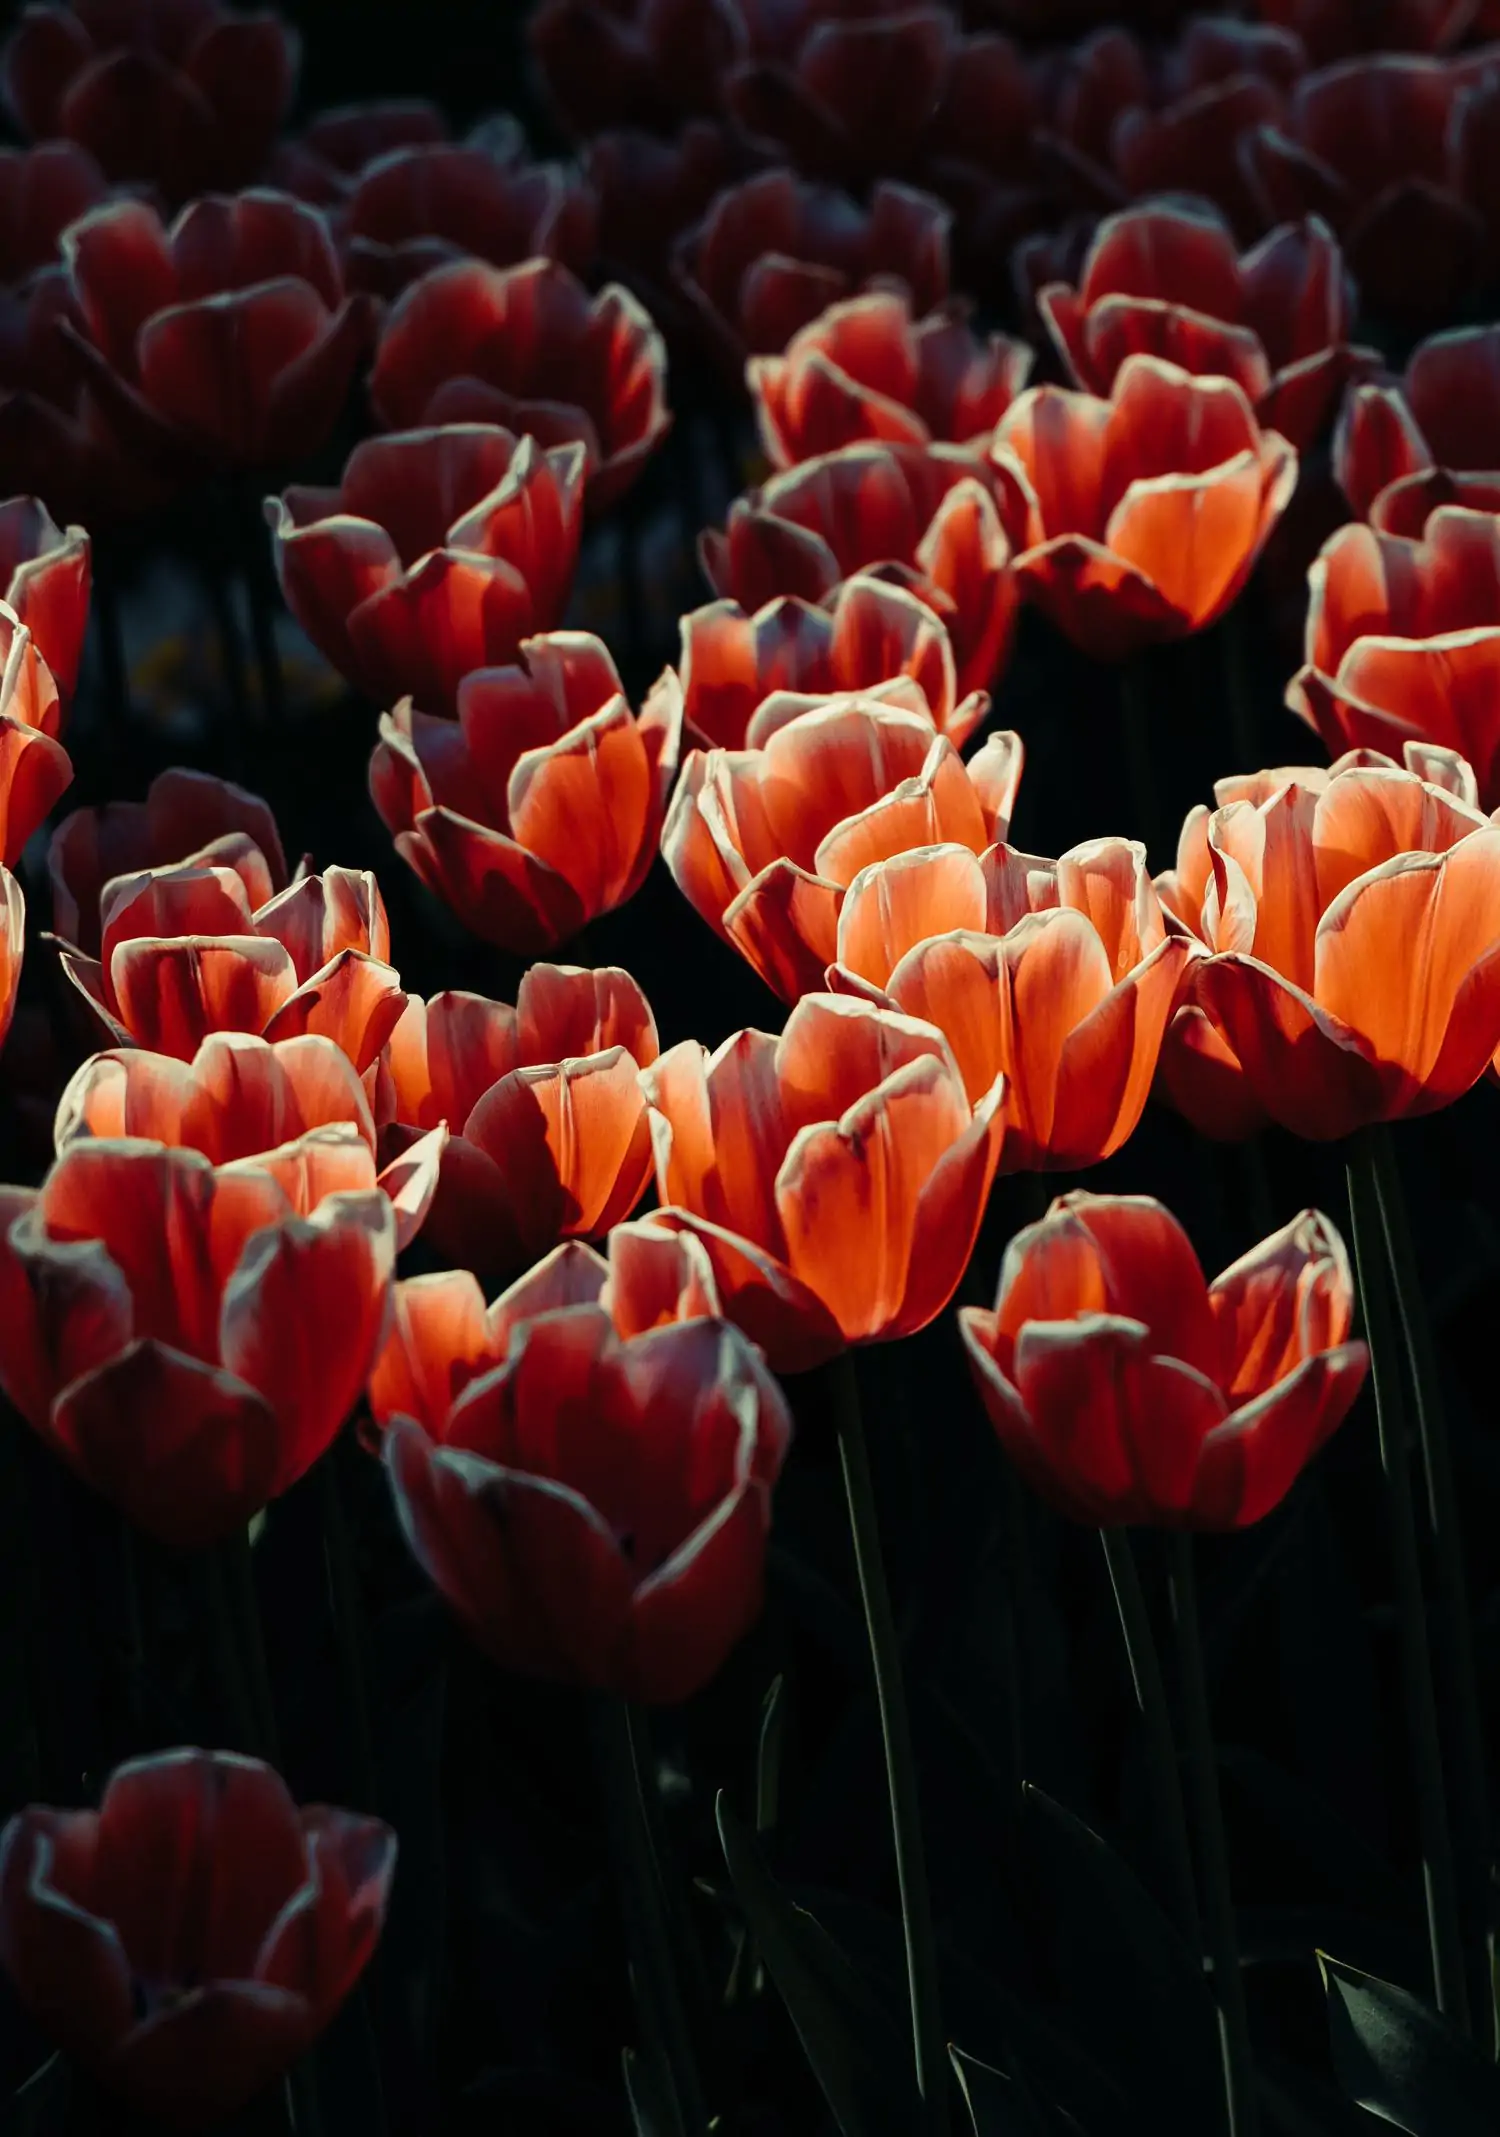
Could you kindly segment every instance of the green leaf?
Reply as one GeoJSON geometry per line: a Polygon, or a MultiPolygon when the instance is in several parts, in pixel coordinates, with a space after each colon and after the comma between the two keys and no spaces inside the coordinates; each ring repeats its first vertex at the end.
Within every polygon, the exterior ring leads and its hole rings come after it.
{"type": "Polygon", "coordinates": [[[781,1769],[785,1734],[786,1706],[784,1677],[779,1673],[770,1686],[763,1703],[758,1746],[756,1797],[756,1831],[763,1834],[774,1830],[778,1817],[781,1769]]]}
{"type": "Polygon", "coordinates": [[[919,2115],[907,2033],[813,1917],[790,1901],[773,1878],[757,1839],[731,1812],[721,1793],[717,1805],[718,1828],[730,1876],[762,1960],[792,2019],[810,2066],[843,2137],[908,2137],[919,2115]]]}
{"type": "Polygon", "coordinates": [[[968,2112],[974,2137],[1048,2137],[1047,2130],[1015,2079],[965,2054],[956,2048],[950,2048],[950,2056],[968,2112]]]}
{"type": "Polygon", "coordinates": [[[1466,2038],[1411,1993],[1319,1953],[1328,1999],[1331,2053],[1336,2075],[1347,2096],[1372,2114],[1415,2137],[1493,2137],[1500,2128],[1500,2071],[1466,2038]]]}
{"type": "Polygon", "coordinates": [[[627,2047],[622,2056],[623,2079],[636,2137],[676,2137],[681,2128],[669,2085],[655,2060],[627,2047]]]}

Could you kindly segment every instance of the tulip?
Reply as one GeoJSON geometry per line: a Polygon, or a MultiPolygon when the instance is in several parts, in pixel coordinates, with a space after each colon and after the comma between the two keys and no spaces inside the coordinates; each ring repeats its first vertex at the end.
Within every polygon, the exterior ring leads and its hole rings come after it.
{"type": "Polygon", "coordinates": [[[398,146],[365,165],[357,174],[347,200],[345,258],[350,285],[390,300],[431,269],[467,256],[502,269],[540,257],[558,261],[578,276],[589,272],[595,248],[597,208],[590,188],[561,165],[509,163],[478,145],[438,142],[398,146]]]}
{"type": "Polygon", "coordinates": [[[1168,931],[1139,843],[1107,838],[1084,844],[1049,862],[998,844],[979,856],[962,846],[936,845],[864,867],[849,886],[838,921],[838,961],[829,966],[827,984],[933,1024],[947,1035],[972,1103],[1004,1075],[1002,1170],[1079,1169],[1113,1155],[1138,1126],[1192,951],[1183,934],[1168,931]]]}
{"type": "Polygon", "coordinates": [[[1056,1199],[1043,1220],[1019,1232],[1006,1249],[994,1311],[965,1307],[958,1318],[976,1385],[1001,1444],[1027,1482],[1069,1518],[1103,1527],[1137,1524],[1181,1530],[1232,1531],[1260,1521],[1277,1506],[1356,1400],[1368,1365],[1366,1346],[1350,1339],[1354,1288],[1342,1239],[1325,1217],[1308,1209],[1207,1285],[1189,1240],[1172,1215],[1153,1199],[1075,1193],[1056,1199]]]}
{"type": "Polygon", "coordinates": [[[366,440],[351,455],[337,491],[294,487],[266,504],[282,591],[294,616],[321,652],[352,685],[383,706],[410,692],[432,713],[452,713],[460,680],[476,669],[512,659],[528,634],[555,626],[569,597],[582,523],[584,449],[575,443],[547,450],[494,426],[463,424],[366,440]]]}
{"type": "Polygon", "coordinates": [[[617,908],[638,890],[653,857],[680,746],[682,697],[670,670],[636,719],[605,646],[587,633],[553,632],[520,642],[520,666],[479,668],[459,684],[457,721],[431,717],[406,700],[382,720],[370,767],[371,795],[403,858],[468,927],[491,943],[529,955],[553,948],[597,915],[617,908]]]}
{"type": "Polygon", "coordinates": [[[1375,519],[1384,493],[1395,482],[1439,468],[1461,474],[1500,469],[1500,325],[1453,329],[1427,337],[1412,353],[1401,379],[1369,383],[1348,393],[1335,440],[1334,458],[1336,477],[1357,516],[1375,519]]]}
{"type": "Polygon", "coordinates": [[[0,1047],[4,1044],[13,1020],[25,946],[25,903],[21,887],[8,868],[0,864],[0,1047]]]}
{"type": "Polygon", "coordinates": [[[185,1747],[130,1761],[109,1776],[98,1812],[30,1806],[11,1819],[0,1839],[0,1959],[28,2013],[121,2102],[173,2128],[194,2129],[232,2114],[284,2073],[315,2042],[358,1979],[380,1938],[396,1856],[396,1835],[379,1821],[319,1805],[298,1810],[280,1776],[261,1761],[185,1747]]]}
{"type": "MultiPolygon", "coordinates": [[[[788,1409],[757,1350],[722,1320],[692,1317],[622,1333],[609,1306],[616,1266],[577,1244],[561,1247],[486,1310],[475,1279],[459,1271],[398,1285],[392,1331],[369,1383],[400,1524],[419,1563],[479,1644],[506,1669],[599,1687],[653,1704],[687,1699],[712,1677],[760,1613],[771,1494],[791,1436],[788,1409]]],[[[706,1301],[685,1289],[677,1304],[696,1317],[706,1301]]]]}
{"type": "Polygon", "coordinates": [[[447,122],[437,105],[421,98],[395,98],[331,107],[316,113],[298,137],[280,140],[272,160],[269,182],[312,205],[330,210],[343,207],[367,167],[397,150],[444,144],[449,140],[447,122]]]}
{"type": "Polygon", "coordinates": [[[230,1536],[304,1474],[332,1443],[357,1398],[384,1330],[397,1224],[366,1145],[350,1130],[336,1156],[360,1182],[298,1207],[313,1167],[251,1159],[220,1168],[195,1151],[138,1140],[84,1139],[68,1144],[39,1189],[0,1189],[0,1299],[7,1336],[0,1362],[0,1386],[32,1427],[92,1488],[118,1505],[131,1522],[177,1548],[197,1548],[230,1536]]]}
{"type": "Polygon", "coordinates": [[[72,780],[72,764],[58,737],[62,714],[57,686],[32,634],[9,605],[0,600],[0,866],[16,865],[29,839],[72,780]]]}
{"type": "Polygon", "coordinates": [[[994,444],[1021,465],[1030,495],[1025,547],[1013,562],[1016,579],[1078,646],[1096,657],[1119,658],[1147,642],[1189,635],[1216,621],[1237,597],[1296,485],[1298,456],[1284,437],[1260,429],[1243,389],[1227,378],[1199,378],[1152,355],[1127,357],[1108,401],[1054,387],[1032,388],[1001,418],[994,444]]]}
{"type": "Polygon", "coordinates": [[[645,1074],[661,1208],[648,1222],[697,1237],[707,1252],[726,1315],[763,1346],[775,1372],[808,1370],[851,1344],[893,1340],[926,1326],[949,1301],[967,1265],[1001,1151],[1001,1079],[972,1106],[948,1040],[933,1026],[847,997],[808,994],[793,1007],[780,1038],[747,1029],[712,1053],[693,1040],[671,1048],[645,1074]]]}
{"type": "Polygon", "coordinates": [[[601,1236],[630,1213],[648,1186],[652,1167],[650,1133],[638,1071],[658,1057],[657,1034],[649,1006],[636,982],[622,969],[533,964],[522,979],[514,1008],[470,994],[447,993],[409,1002],[381,1058],[376,1078],[376,1105],[387,1146],[403,1147],[445,1123],[451,1131],[443,1156],[441,1184],[425,1236],[439,1258],[483,1271],[512,1274],[568,1238],[601,1236]]]}
{"type": "Polygon", "coordinates": [[[0,598],[31,632],[38,652],[54,677],[63,698],[70,699],[76,683],[88,617],[92,550],[88,533],[78,525],[59,530],[44,505],[35,497],[14,497],[0,504],[0,598]]]}
{"type": "Polygon", "coordinates": [[[675,337],[684,326],[685,304],[674,280],[672,262],[679,239],[702,218],[716,196],[742,172],[746,157],[744,146],[721,124],[695,118],[669,138],[624,128],[600,134],[589,140],[582,157],[584,171],[598,203],[598,253],[642,297],[655,320],[675,337]]]}
{"type": "Polygon", "coordinates": [[[821,0],[800,0],[800,5],[743,9],[748,32],[745,54],[727,75],[724,97],[737,123],[757,145],[785,156],[799,171],[856,187],[910,167],[932,124],[932,114],[956,49],[955,23],[945,6],[889,4],[852,11],[828,8],[821,0]]]}
{"type": "Polygon", "coordinates": [[[662,852],[673,878],[696,909],[786,1001],[823,988],[823,972],[836,956],[841,911],[850,885],[871,863],[946,840],[979,854],[1005,836],[1025,760],[1022,745],[1014,733],[994,734],[967,766],[934,724],[918,685],[904,679],[864,695],[830,698],[805,711],[774,697],[754,716],[744,750],[690,752],[662,834],[662,852]]]}
{"type": "Polygon", "coordinates": [[[671,134],[683,118],[718,110],[725,70],[741,39],[734,9],[715,0],[705,6],[702,0],[543,0],[527,21],[527,36],[549,100],[567,132],[580,138],[621,123],[671,134]]]}
{"type": "Polygon", "coordinates": [[[1262,17],[1297,34],[1314,66],[1319,68],[1365,52],[1437,52],[1448,48],[1462,36],[1475,12],[1473,0],[1381,0],[1375,5],[1361,4],[1361,0],[1258,0],[1262,17]]]}
{"type": "Polygon", "coordinates": [[[1288,97],[1281,83],[1258,74],[1241,72],[1202,85],[1159,104],[1142,101],[1119,113],[1108,135],[1109,161],[1117,188],[1133,200],[1183,195],[1208,201],[1225,215],[1233,229],[1246,241],[1275,224],[1295,220],[1319,204],[1314,200],[1267,204],[1245,172],[1242,152],[1245,141],[1270,135],[1287,120],[1288,97]]]}
{"type": "Polygon", "coordinates": [[[598,511],[624,493],[671,426],[665,398],[666,358],[663,340],[639,302],[622,285],[610,284],[593,299],[563,264],[544,258],[501,269],[475,259],[460,259],[432,268],[401,295],[385,321],[369,383],[374,412],[391,429],[477,421],[533,434],[543,446],[584,445],[590,506],[598,511]]]}
{"type": "Polygon", "coordinates": [[[0,147],[0,285],[11,290],[56,261],[60,237],[67,226],[108,197],[111,187],[91,154],[71,141],[45,140],[30,148],[0,147]]]}

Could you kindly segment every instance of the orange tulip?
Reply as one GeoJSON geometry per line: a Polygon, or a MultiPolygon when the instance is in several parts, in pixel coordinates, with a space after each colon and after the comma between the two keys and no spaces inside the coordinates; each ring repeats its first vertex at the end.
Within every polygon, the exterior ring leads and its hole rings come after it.
{"type": "Polygon", "coordinates": [[[696,1041],[682,1042],[645,1072],[661,1203],[647,1224],[694,1234],[706,1250],[725,1313],[763,1346],[774,1371],[806,1370],[849,1344],[897,1339],[926,1325],[947,1305],[967,1265],[1000,1155],[1002,1078],[973,1106],[948,1042],[934,1026],[850,998],[810,994],[796,1004],[780,1037],[746,1029],[711,1054],[696,1041]]]}
{"type": "Polygon", "coordinates": [[[25,911],[24,897],[19,884],[9,870],[0,865],[0,1045],[5,1041],[13,1018],[24,953],[25,911]]]}
{"type": "Polygon", "coordinates": [[[56,683],[31,633],[8,604],[0,600],[0,866],[15,866],[29,839],[71,781],[74,772],[68,755],[58,738],[61,725],[61,707],[56,683]]]}
{"type": "Polygon", "coordinates": [[[40,652],[64,697],[70,698],[76,684],[88,619],[91,578],[91,541],[86,529],[75,525],[60,530],[44,504],[34,496],[16,496],[0,504],[0,597],[34,634],[40,652]]]}

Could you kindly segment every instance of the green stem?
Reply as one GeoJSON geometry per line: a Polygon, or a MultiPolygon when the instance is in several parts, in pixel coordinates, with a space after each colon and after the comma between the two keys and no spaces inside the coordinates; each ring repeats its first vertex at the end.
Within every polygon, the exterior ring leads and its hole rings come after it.
{"type": "Polygon", "coordinates": [[[1157,1845],[1165,1880],[1171,1895],[1171,1911],[1191,1951],[1201,1951],[1200,1925],[1188,1825],[1181,1786],[1177,1752],[1158,1650],[1128,1531],[1122,1528],[1104,1528],[1099,1531],[1115,1599],[1139,1712],[1146,1731],[1156,1790],[1157,1845]]]}
{"type": "Polygon", "coordinates": [[[368,1690],[369,1668],[356,1568],[336,1465],[337,1448],[333,1448],[318,1466],[323,1506],[325,1555],[331,1607],[350,1738],[357,1809],[376,1814],[381,1804],[368,1690]]]}
{"type": "Polygon", "coordinates": [[[1369,1347],[1392,1552],[1404,1692],[1414,1766],[1434,1988],[1438,2009],[1467,2032],[1469,2012],[1453,1858],[1447,1819],[1442,1759],[1427,1633],[1409,1463],[1400,1352],[1387,1284],[1375,1145],[1363,1135],[1350,1144],[1347,1167],[1354,1251],[1369,1347]]]}
{"type": "Polygon", "coordinates": [[[1172,1596],[1176,1629],[1188,1768],[1192,1785],[1199,1836],[1205,1918],[1218,2010],[1230,2137],[1257,2137],[1259,2126],[1258,2091],[1237,1938],[1204,1663],[1191,1533],[1179,1531],[1172,1536],[1172,1596]]]}
{"type": "Polygon", "coordinates": [[[279,1765],[279,1747],[274,1704],[262,1632],[249,1531],[247,1527],[239,1531],[226,1546],[227,1567],[237,1619],[259,1749],[258,1755],[272,1765],[279,1765]]]}
{"type": "Polygon", "coordinates": [[[871,1651],[884,1746],[906,1952],[917,2088],[924,2107],[922,2129],[931,2137],[945,2137],[949,2127],[947,2042],[941,2014],[938,1970],[915,1769],[896,1629],[880,1542],[878,1519],[852,1355],[843,1352],[831,1363],[830,1373],[840,1455],[851,1522],[854,1550],[871,1651]]]}

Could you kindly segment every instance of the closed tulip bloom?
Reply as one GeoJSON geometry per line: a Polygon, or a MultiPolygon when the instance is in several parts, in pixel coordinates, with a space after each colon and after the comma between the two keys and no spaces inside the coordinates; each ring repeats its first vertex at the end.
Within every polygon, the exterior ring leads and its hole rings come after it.
{"type": "MultiPolygon", "coordinates": [[[[771,1495],[791,1434],[786,1403],[756,1349],[722,1320],[693,1317],[622,1334],[610,1309],[614,1267],[579,1244],[562,1247],[486,1309],[476,1281],[464,1272],[417,1279],[398,1287],[391,1333],[369,1385],[399,1519],[417,1560],[478,1643],[504,1667],[666,1704],[688,1698],[713,1676],[760,1612],[771,1495]]],[[[702,1302],[684,1291],[677,1304],[696,1315],[702,1302]]]]}
{"type": "Polygon", "coordinates": [[[71,760],[58,738],[63,716],[57,686],[32,634],[6,602],[0,601],[0,865],[15,866],[32,836],[73,777],[71,760]]]}
{"type": "Polygon", "coordinates": [[[447,122],[436,104],[420,98],[371,99],[325,109],[315,114],[298,136],[280,139],[270,165],[270,182],[317,207],[338,209],[344,206],[365,170],[379,159],[405,148],[445,144],[449,137],[447,122]]]}
{"type": "Polygon", "coordinates": [[[405,701],[383,720],[370,767],[370,794],[402,857],[471,930],[501,947],[530,955],[553,948],[595,917],[624,903],[641,886],[653,857],[681,744],[681,694],[669,670],[637,718],[631,711],[609,653],[597,638],[582,632],[555,632],[522,641],[517,666],[484,668],[465,677],[458,690],[458,720],[435,718],[405,701]]]}
{"type": "Polygon", "coordinates": [[[311,1031],[334,1040],[362,1073],[385,1044],[406,1000],[389,962],[389,925],[373,875],[339,868],[299,877],[288,889],[259,903],[266,865],[257,847],[112,878],[103,892],[101,949],[97,959],[66,945],[60,950],[64,969],[116,1042],[143,1046],[189,1061],[211,1031],[245,1031],[276,1040],[311,1031]]]}
{"type": "Polygon", "coordinates": [[[1076,644],[1095,657],[1120,658],[1147,642],[1188,636],[1216,621],[1235,600],[1296,486],[1297,452],[1278,432],[1261,430],[1245,392],[1230,379],[1197,377],[1151,355],[1134,355],[1121,365],[1109,400],[1046,385],[1025,392],[1001,420],[994,441],[1021,465],[1030,491],[1027,532],[1013,566],[1017,582],[1076,644]]]}
{"type": "Polygon", "coordinates": [[[0,1839],[0,1959],[28,2013],[118,2100],[174,2129],[197,2129],[233,2113],[283,2074],[316,2040],[359,1978],[380,1936],[396,1858],[397,1836],[380,1821],[320,1805],[298,1810],[280,1776],[259,1760],[185,1747],[130,1761],[110,1775],[98,1812],[30,1806],[11,1819],[0,1839]]]}
{"type": "Polygon", "coordinates": [[[1006,1249],[994,1311],[964,1307],[958,1317],[974,1379],[1000,1442],[1023,1477],[1064,1515],[1094,1525],[1225,1531],[1247,1527],[1271,1513],[1350,1409],[1366,1376],[1367,1347],[1350,1339],[1354,1289],[1343,1241],[1325,1217],[1308,1209],[1208,1284],[1188,1239],[1172,1215],[1153,1199],[1076,1193],[1059,1198],[1042,1221],[1019,1232],[1006,1249]]]}
{"type": "Polygon", "coordinates": [[[510,1275],[568,1238],[602,1236],[636,1207],[652,1176],[650,1133],[638,1072],[659,1054],[655,1022],[641,990],[627,972],[610,966],[594,970],[538,963],[523,977],[514,1007],[456,991],[409,1002],[382,1056],[376,1082],[376,1107],[384,1125],[383,1148],[401,1148],[448,1125],[441,1184],[424,1237],[438,1257],[480,1271],[510,1275]]]}
{"type": "Polygon", "coordinates": [[[1378,502],[1391,484],[1439,469],[1462,474],[1500,470],[1500,323],[1439,332],[1415,347],[1400,378],[1367,382],[1348,392],[1334,441],[1334,474],[1357,516],[1378,522],[1378,502]]]}
{"type": "Polygon", "coordinates": [[[95,1490],[118,1505],[133,1523],[178,1548],[198,1548],[230,1535],[304,1474],[331,1444],[357,1399],[385,1325],[397,1223],[366,1145],[351,1130],[339,1155],[359,1168],[360,1183],[299,1207],[314,1168],[252,1159],[218,1168],[197,1152],[138,1140],[84,1139],[67,1145],[40,1189],[0,1189],[0,1299],[6,1330],[0,1385],[36,1432],[95,1490]]]}
{"type": "Polygon", "coordinates": [[[36,497],[15,497],[0,503],[0,597],[29,630],[64,699],[70,699],[76,683],[88,618],[91,575],[91,545],[88,533],[79,525],[60,530],[43,504],[36,497]]]}
{"type": "Polygon", "coordinates": [[[872,863],[940,841],[957,842],[977,855],[1005,836],[1023,768],[1023,747],[1014,733],[992,735],[967,766],[947,738],[937,733],[918,685],[903,678],[863,695],[830,698],[804,711],[798,699],[769,698],[751,722],[746,749],[690,752],[662,833],[662,853],[678,886],[701,914],[786,1001],[823,988],[825,969],[836,956],[840,914],[849,885],[872,863]]]}
{"type": "Polygon", "coordinates": [[[926,1325],[947,1305],[967,1264],[1001,1153],[1001,1080],[972,1105],[949,1043],[934,1026],[846,997],[809,994],[794,1006],[780,1037],[746,1029],[712,1053],[693,1040],[671,1048],[646,1074],[661,1209],[648,1222],[696,1236],[708,1254],[725,1313],[763,1346],[776,1372],[806,1370],[851,1344],[898,1339],[926,1325]]]}
{"type": "Polygon", "coordinates": [[[345,266],[351,286],[390,300],[433,268],[467,255],[501,268],[539,257],[558,260],[578,276],[589,272],[595,247],[597,206],[589,186],[562,165],[510,163],[481,145],[440,142],[397,146],[365,165],[351,188],[345,218],[345,266]]]}
{"type": "Polygon", "coordinates": [[[1079,1169],[1113,1155],[1138,1126],[1191,954],[1189,941],[1168,927],[1147,871],[1144,847],[1121,838],[1081,844],[1053,862],[997,845],[978,856],[962,846],[936,845],[864,868],[850,886],[838,920],[838,955],[827,982],[841,991],[861,993],[945,1031],[973,1103],[1004,1075],[1002,1171],[1079,1169]]]}
{"type": "Polygon", "coordinates": [[[1349,757],[1328,770],[1288,770],[1268,793],[1264,782],[1186,827],[1177,875],[1190,888],[1182,918],[1210,954],[1194,958],[1181,1047],[1175,1027],[1163,1054],[1166,1085],[1179,1108],[1207,1133],[1238,1132],[1266,1117],[1311,1140],[1338,1138],[1367,1123],[1436,1110],[1474,1084],[1500,1043],[1500,829],[1472,805],[1473,771],[1451,753],[1427,746],[1410,769],[1349,757]],[[1191,912],[1195,876],[1203,885],[1196,922],[1191,912]]]}
{"type": "Polygon", "coordinates": [[[832,306],[792,337],[783,353],[750,358],[746,372],[762,441],[774,466],[785,469],[848,444],[870,439],[923,446],[937,441],[982,449],[1000,416],[1024,387],[1034,359],[1028,346],[1001,334],[979,339],[954,305],[915,319],[909,297],[898,290],[876,289],[832,306]]]}
{"type": "Polygon", "coordinates": [[[294,616],[320,651],[352,685],[383,707],[410,692],[432,713],[452,714],[460,681],[473,670],[513,659],[524,638],[559,622],[571,589],[582,525],[584,449],[576,443],[544,450],[533,440],[490,425],[460,424],[366,440],[351,455],[337,491],[294,487],[267,503],[281,588],[294,616]]]}

